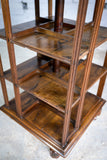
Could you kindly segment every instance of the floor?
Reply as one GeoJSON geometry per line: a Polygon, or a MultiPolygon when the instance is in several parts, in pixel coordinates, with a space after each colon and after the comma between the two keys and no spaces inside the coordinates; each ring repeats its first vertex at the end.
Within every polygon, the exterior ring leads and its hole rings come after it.
{"type": "MultiPolygon", "coordinates": [[[[18,124],[7,116],[4,113],[0,112],[0,160],[52,160],[52,159],[49,154],[49,148],[32,135],[18,124]]],[[[107,102],[103,107],[101,115],[95,118],[95,119],[88,128],[77,144],[66,159],[64,160],[107,160],[107,106],[107,102]]],[[[31,20],[31,18],[34,14],[32,10],[32,5],[31,5],[29,0],[28,1],[28,10],[22,10],[20,5],[21,1],[13,0],[17,2],[15,6],[11,2],[11,12],[13,13],[15,12],[17,18],[13,17],[12,18],[12,24],[20,23],[20,22],[28,20],[31,20]],[[20,16],[19,13],[16,9],[17,6],[20,11],[20,16]],[[30,14],[29,18],[26,17],[26,13],[30,14]]],[[[36,53],[27,49],[19,47],[15,45],[16,63],[18,64],[36,55],[36,53]]],[[[103,44],[95,50],[93,61],[98,64],[103,65],[104,57],[107,50],[107,42],[103,44]]],[[[2,40],[0,40],[0,52],[2,59],[3,65],[3,69],[6,70],[10,67],[8,57],[6,42],[2,40]]],[[[74,10],[70,11],[70,0],[67,0],[68,3],[66,5],[68,8],[67,12],[65,12],[65,16],[68,18],[72,18],[70,16],[72,11],[72,16],[74,20],[75,18],[76,12],[73,13],[74,10]]],[[[8,91],[9,99],[11,99],[14,97],[12,84],[10,82],[6,81],[6,83],[8,91]]],[[[104,11],[101,24],[107,27],[107,21],[105,17],[107,12],[107,10],[104,10],[104,11]]],[[[107,79],[106,82],[103,93],[102,97],[107,100],[107,79]]],[[[4,103],[1,87],[1,83],[0,85],[0,105],[1,107],[4,103]]],[[[98,81],[90,90],[90,92],[95,93],[97,92],[98,81]]],[[[72,7],[77,7],[77,1],[79,0],[72,0],[72,7]]],[[[92,9],[93,3],[92,5],[92,0],[91,0],[89,5],[89,9],[92,9]]],[[[92,12],[89,13],[91,14],[87,17],[87,21],[90,19],[92,12]]],[[[3,23],[0,23],[0,25],[1,29],[3,27],[3,23]]],[[[0,15],[0,22],[1,22],[2,17],[0,13],[0,15]]],[[[40,1],[43,1],[45,6],[46,6],[46,2],[42,0],[40,1]]],[[[59,160],[63,160],[62,156],[61,158],[60,156],[59,160]]],[[[43,2],[41,6],[42,8],[43,6],[43,2]]],[[[22,92],[22,90],[19,91],[22,92]]]]}

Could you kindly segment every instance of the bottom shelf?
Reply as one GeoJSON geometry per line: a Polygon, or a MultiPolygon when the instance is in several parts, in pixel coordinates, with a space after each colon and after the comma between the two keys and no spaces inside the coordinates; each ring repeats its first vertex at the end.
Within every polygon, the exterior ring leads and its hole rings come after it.
{"type": "MultiPolygon", "coordinates": [[[[50,106],[44,103],[45,102],[38,101],[38,103],[34,103],[38,100],[31,95],[25,92],[21,94],[22,106],[22,110],[26,109],[25,105],[27,107],[33,104],[34,104],[32,108],[24,115],[23,119],[20,119],[17,115],[16,111],[15,100],[14,99],[10,101],[10,105],[9,107],[3,106],[0,109],[1,110],[17,122],[25,128],[35,136],[54,150],[60,155],[64,157],[68,154],[74,145],[79,139],[90,123],[93,119],[98,113],[101,109],[103,105],[105,102],[104,100],[92,94],[88,93],[86,95],[84,106],[81,123],[81,127],[77,130],[75,130],[73,125],[74,124],[70,123],[70,127],[69,136],[68,142],[65,148],[62,148],[61,144],[62,138],[62,134],[64,118],[53,111],[50,106]],[[71,135],[72,132],[72,137],[71,135]]],[[[75,120],[78,106],[77,104],[72,110],[71,119],[73,119],[75,120]]]]}

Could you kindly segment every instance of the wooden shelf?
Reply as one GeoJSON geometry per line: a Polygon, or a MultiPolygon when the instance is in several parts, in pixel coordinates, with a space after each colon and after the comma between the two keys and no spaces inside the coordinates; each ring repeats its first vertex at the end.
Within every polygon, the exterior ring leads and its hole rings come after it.
{"type": "MultiPolygon", "coordinates": [[[[13,25],[12,27],[12,31],[13,35],[19,32],[23,31],[36,27],[36,21],[34,20],[27,22],[16,25],[13,25]]],[[[41,19],[40,26],[44,28],[46,27],[47,29],[50,28],[50,30],[54,30],[52,29],[53,27],[53,25],[50,25],[54,23],[54,18],[55,20],[54,16],[52,17],[50,17],[50,20],[48,17],[44,18],[41,17],[41,19]],[[51,22],[53,23],[50,23],[51,22]]],[[[64,30],[67,31],[71,29],[72,27],[73,29],[76,23],[74,20],[65,19],[64,17],[64,30]]],[[[6,39],[5,31],[4,27],[3,29],[0,29],[0,38],[5,39],[6,39]]]]}
{"type": "MultiPolygon", "coordinates": [[[[60,72],[57,74],[53,72],[52,73],[52,69],[48,62],[45,61],[43,62],[43,66],[41,66],[41,70],[39,70],[39,68],[37,64],[37,58],[35,57],[17,66],[18,75],[19,85],[20,87],[41,100],[52,106],[59,111],[63,113],[65,112],[66,98],[67,94],[67,90],[69,75],[69,66],[64,66],[63,63],[60,69],[60,72]],[[46,73],[42,72],[42,69],[45,69],[45,71],[49,73],[46,73]],[[26,71],[26,65],[28,69],[26,71]]],[[[82,61],[78,66],[77,73],[76,82],[76,86],[74,98],[74,102],[73,106],[79,101],[80,91],[80,89],[82,85],[85,66],[86,65],[86,61],[82,61]]],[[[99,79],[104,76],[107,72],[107,68],[94,64],[92,64],[92,66],[88,86],[87,90],[88,89],[99,79]]],[[[7,79],[12,82],[11,71],[9,70],[4,73],[6,79],[7,79]]]]}
{"type": "Polygon", "coordinates": [[[2,0],[1,2],[3,14],[5,30],[1,29],[0,32],[0,38],[6,39],[7,43],[12,75],[10,69],[4,73],[0,58],[0,73],[5,102],[6,104],[0,108],[4,112],[46,144],[51,148],[51,156],[55,158],[60,155],[64,157],[69,153],[94,118],[96,116],[100,113],[101,109],[105,102],[101,97],[107,73],[107,54],[106,54],[103,67],[91,63],[93,56],[95,47],[97,47],[107,40],[107,28],[100,27],[100,23],[104,5],[104,0],[96,1],[92,21],[86,24],[85,22],[88,4],[88,0],[84,1],[84,0],[79,1],[77,17],[76,22],[72,20],[63,19],[64,11],[64,0],[56,1],[55,13],[55,17],[52,17],[52,1],[48,1],[48,18],[44,18],[40,17],[39,0],[35,1],[35,21],[29,22],[18,25],[12,27],[8,0],[2,0]],[[37,52],[37,56],[17,66],[16,67],[15,57],[14,44],[30,49],[37,52]],[[14,87],[15,99],[12,99],[9,103],[4,79],[5,78],[13,82],[14,87]],[[86,91],[99,79],[100,79],[97,96],[96,96],[86,91]],[[87,61],[80,60],[87,54],[87,61]],[[19,88],[24,89],[24,93],[20,94],[19,88]]]}
{"type": "MultiPolygon", "coordinates": [[[[21,99],[22,113],[23,114],[27,113],[30,109],[31,109],[38,103],[38,99],[30,94],[26,92],[23,92],[21,95],[21,99]]],[[[16,111],[15,103],[15,99],[12,99],[9,103],[9,104],[12,108],[12,109],[16,111]]]]}
{"type": "MultiPolygon", "coordinates": [[[[19,86],[23,89],[32,94],[41,100],[47,103],[55,108],[59,111],[63,113],[65,112],[66,99],[67,93],[67,83],[61,80],[55,76],[52,75],[47,73],[42,72],[42,69],[41,71],[38,69],[36,57],[35,57],[17,66],[18,75],[19,81],[19,86]],[[28,68],[28,70],[26,70],[26,65],[28,68]]],[[[5,72],[4,71],[5,78],[10,81],[12,82],[12,80],[11,71],[9,70],[5,72]]],[[[76,88],[76,90],[74,98],[74,102],[73,106],[79,99],[79,88],[76,88]]],[[[61,76],[60,78],[65,74],[62,72],[68,72],[68,69],[62,67],[63,71],[60,72],[59,76],[61,76]]],[[[49,68],[49,66],[46,66],[44,63],[44,67],[49,68]]],[[[40,67],[43,69],[43,66],[40,67]]]]}
{"type": "MultiPolygon", "coordinates": [[[[67,83],[63,83],[65,82],[47,73],[43,72],[39,70],[38,69],[36,73],[30,77],[22,82],[21,84],[20,82],[20,87],[28,92],[33,95],[34,95],[41,100],[46,103],[57,109],[59,111],[63,113],[65,112],[66,101],[67,93],[67,83]]],[[[80,91],[79,88],[76,88],[75,90],[74,97],[74,101],[73,105],[78,102],[79,98],[80,91]]]]}
{"type": "MultiPolygon", "coordinates": [[[[36,136],[43,142],[50,146],[51,145],[61,156],[66,157],[69,152],[69,145],[71,151],[71,145],[74,146],[74,145],[86,129],[90,123],[97,114],[105,102],[104,100],[100,98],[89,93],[86,94],[86,96],[83,111],[80,129],[77,132],[74,128],[72,123],[70,123],[70,127],[69,134],[70,136],[72,132],[72,136],[68,137],[69,139],[68,143],[65,148],[62,148],[61,146],[62,136],[62,132],[64,119],[60,116],[59,116],[54,112],[49,109],[50,105],[49,107],[46,103],[40,102],[36,103],[31,110],[24,115],[23,119],[20,119],[17,115],[16,110],[15,103],[14,99],[10,101],[9,106],[9,108],[5,106],[2,106],[0,109],[16,121],[34,135],[36,136]],[[91,118],[89,118],[87,122],[87,119],[89,117],[91,118]]],[[[24,98],[22,98],[22,105],[23,111],[27,102],[27,104],[31,103],[30,104],[34,102],[34,97],[31,96],[29,97],[28,93],[24,93],[20,96],[24,98]]],[[[77,111],[77,106],[79,105],[76,105],[73,109],[72,111],[71,118],[75,119],[77,111]]]]}
{"type": "MultiPolygon", "coordinates": [[[[46,67],[47,64],[48,66],[48,61],[44,60],[41,61],[41,66],[38,66],[38,63],[37,56],[34,57],[18,65],[17,66],[18,79],[18,83],[19,83],[29,76],[30,75],[36,71],[34,70],[41,68],[42,69],[46,67]]],[[[9,70],[5,71],[4,74],[5,78],[10,81],[13,82],[10,68],[9,70]]]]}
{"type": "MultiPolygon", "coordinates": [[[[96,64],[93,64],[92,62],[90,76],[89,75],[89,80],[87,88],[88,89],[99,79],[102,77],[107,74],[107,68],[102,66],[100,66],[96,64]]],[[[84,61],[79,65],[78,66],[77,70],[76,83],[76,87],[77,85],[80,89],[82,86],[84,75],[85,68],[86,62],[86,60],[84,61]]],[[[68,73],[64,75],[62,79],[67,82],[68,82],[69,78],[69,73],[68,73]]]]}
{"type": "MultiPolygon", "coordinates": [[[[16,35],[16,33],[24,31],[29,29],[34,28],[37,26],[36,23],[36,21],[34,20],[27,22],[16,25],[13,25],[12,28],[13,37],[15,33],[16,35]]],[[[42,24],[47,22],[51,22],[53,20],[46,18],[44,18],[40,17],[40,24],[42,24]]],[[[4,27],[3,29],[0,29],[0,38],[5,39],[6,39],[5,31],[4,27]]]]}
{"type": "MultiPolygon", "coordinates": [[[[94,24],[90,23],[86,25],[85,25],[83,34],[82,39],[82,44],[83,48],[88,49],[90,45],[92,32],[93,30],[93,25],[94,24]]],[[[96,43],[96,47],[97,47],[106,41],[107,41],[107,27],[99,27],[99,29],[96,43]]],[[[69,32],[65,34],[71,36],[69,37],[74,37],[75,31],[75,29],[74,29],[70,31],[67,31],[69,32]]]]}
{"type": "MultiPolygon", "coordinates": [[[[30,49],[38,52],[42,54],[58,60],[66,63],[70,64],[70,62],[72,55],[73,41],[74,37],[74,33],[75,29],[74,29],[66,34],[61,34],[50,31],[42,28],[37,28],[35,32],[30,34],[30,33],[20,37],[18,37],[12,40],[12,42],[21,46],[26,47],[30,49]]],[[[91,24],[87,25],[86,26],[84,29],[84,32],[82,42],[80,53],[80,60],[84,55],[88,54],[89,44],[90,46],[90,39],[93,28],[91,25],[91,24]]],[[[107,28],[101,27],[100,27],[98,36],[97,40],[96,47],[103,43],[103,42],[107,40],[107,28]]]]}
{"type": "MultiPolygon", "coordinates": [[[[72,21],[72,24],[68,23],[63,23],[63,32],[61,33],[65,33],[64,34],[72,29],[76,28],[75,27],[75,26],[72,21]]],[[[48,30],[54,31],[54,22],[53,21],[51,22],[40,25],[40,27],[48,30]]],[[[65,22],[66,22],[66,21],[65,20],[65,22]]]]}

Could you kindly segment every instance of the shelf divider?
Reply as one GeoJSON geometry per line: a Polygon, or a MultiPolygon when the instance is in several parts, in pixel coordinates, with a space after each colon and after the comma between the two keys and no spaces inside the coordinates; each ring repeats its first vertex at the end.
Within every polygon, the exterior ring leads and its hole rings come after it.
{"type": "Polygon", "coordinates": [[[92,61],[95,47],[98,34],[99,26],[100,28],[100,23],[103,11],[105,0],[99,0],[97,6],[98,4],[96,11],[96,15],[94,19],[94,25],[92,33],[90,46],[89,51],[88,58],[87,56],[87,61],[85,69],[84,77],[82,87],[81,89],[80,100],[79,106],[77,114],[76,124],[75,127],[78,128],[79,128],[80,124],[81,117],[82,113],[83,107],[85,96],[85,94],[86,92],[89,79],[89,76],[90,74],[92,61]]]}
{"type": "Polygon", "coordinates": [[[8,51],[10,62],[12,74],[12,77],[14,84],[13,83],[14,87],[15,96],[16,104],[17,112],[20,117],[22,117],[21,101],[20,96],[19,87],[17,85],[17,76],[16,63],[15,59],[14,46],[10,41],[11,38],[12,40],[12,34],[11,21],[9,7],[9,2],[8,0],[4,0],[2,1],[1,2],[2,7],[4,22],[6,35],[7,39],[7,43],[8,51]]]}
{"type": "Polygon", "coordinates": [[[70,120],[71,112],[71,107],[73,103],[74,91],[76,77],[77,63],[78,65],[80,51],[82,38],[84,23],[85,25],[85,20],[88,3],[88,0],[80,0],[79,3],[77,19],[75,34],[74,39],[74,43],[72,44],[74,44],[72,56],[72,59],[70,67],[70,73],[68,89],[67,94],[67,98],[65,112],[65,116],[63,129],[62,142],[62,146],[65,146],[67,142],[68,133],[69,129],[70,120]]]}

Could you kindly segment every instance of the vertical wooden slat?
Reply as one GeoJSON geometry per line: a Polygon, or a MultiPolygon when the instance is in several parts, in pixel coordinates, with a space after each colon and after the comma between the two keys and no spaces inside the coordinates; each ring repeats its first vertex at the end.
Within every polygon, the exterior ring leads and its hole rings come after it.
{"type": "Polygon", "coordinates": [[[66,144],[67,137],[68,135],[70,120],[72,104],[73,104],[73,98],[74,94],[75,82],[77,66],[79,60],[79,56],[81,45],[83,30],[83,29],[85,22],[86,13],[88,4],[88,0],[80,0],[79,3],[78,13],[77,18],[76,28],[74,40],[73,47],[74,45],[73,50],[73,54],[72,52],[73,56],[71,62],[70,73],[68,89],[67,96],[67,101],[66,105],[65,114],[63,130],[62,142],[62,146],[65,146],[66,144]]]}
{"type": "Polygon", "coordinates": [[[48,18],[51,18],[52,16],[52,0],[48,0],[48,18]]]}
{"type": "MultiPolygon", "coordinates": [[[[100,80],[98,89],[97,94],[97,96],[101,97],[102,95],[103,90],[106,79],[107,74],[106,76],[105,74],[100,80]]],[[[104,63],[104,65],[103,66],[107,68],[107,51],[106,53],[104,63]]]]}
{"type": "Polygon", "coordinates": [[[93,17],[93,23],[95,21],[98,9],[99,1],[100,0],[96,0],[95,5],[93,17]]]}
{"type": "Polygon", "coordinates": [[[40,12],[40,7],[39,0],[35,0],[35,12],[36,24],[38,25],[39,24],[40,12]]]}
{"type": "Polygon", "coordinates": [[[99,28],[101,19],[104,6],[104,4],[105,0],[99,0],[98,6],[96,14],[94,21],[94,25],[92,34],[91,41],[90,45],[89,52],[87,59],[87,64],[86,62],[84,77],[82,86],[81,91],[80,97],[80,101],[78,109],[76,122],[75,127],[78,128],[79,128],[82,114],[83,107],[85,96],[87,90],[87,86],[89,78],[91,67],[92,60],[94,52],[96,42],[99,28]]]}
{"type": "MultiPolygon", "coordinates": [[[[62,32],[63,30],[63,21],[64,7],[64,0],[56,0],[55,13],[55,24],[54,31],[57,32],[62,32]]],[[[54,66],[53,71],[55,72],[59,72],[60,66],[60,62],[58,60],[54,60],[54,66]]]]}
{"type": "Polygon", "coordinates": [[[63,21],[64,7],[64,0],[56,0],[55,13],[55,26],[54,30],[57,32],[62,32],[63,30],[63,21]]]}
{"type": "MultiPolygon", "coordinates": [[[[35,15],[36,25],[38,26],[39,25],[40,11],[40,1],[39,0],[35,0],[35,15]]],[[[37,58],[39,67],[41,64],[42,58],[41,54],[37,53],[37,58]]]]}
{"type": "Polygon", "coordinates": [[[14,46],[13,45],[10,41],[12,37],[11,21],[10,17],[9,2],[8,0],[2,0],[1,2],[3,14],[5,29],[7,41],[8,52],[10,61],[12,76],[12,77],[14,84],[15,99],[16,101],[16,108],[18,115],[22,116],[21,102],[19,90],[19,87],[17,87],[18,80],[17,75],[16,63],[15,58],[14,46]]]}
{"type": "Polygon", "coordinates": [[[6,106],[9,106],[8,97],[6,86],[4,77],[2,76],[4,76],[3,71],[2,63],[1,59],[1,55],[0,57],[0,75],[1,85],[3,93],[4,99],[6,106]]]}

